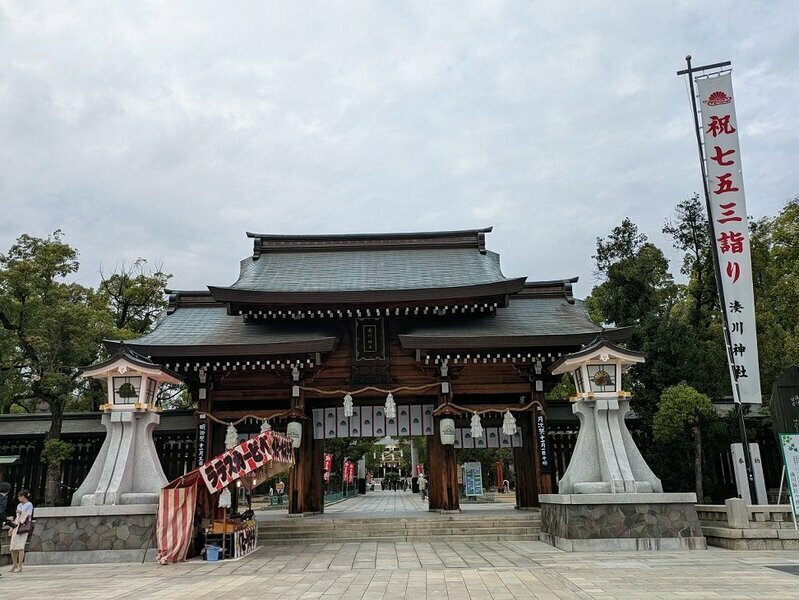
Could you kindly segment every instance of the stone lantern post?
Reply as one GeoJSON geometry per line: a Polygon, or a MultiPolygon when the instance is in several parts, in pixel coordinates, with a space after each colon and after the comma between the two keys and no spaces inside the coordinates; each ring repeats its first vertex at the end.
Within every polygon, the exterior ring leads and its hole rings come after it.
{"type": "Polygon", "coordinates": [[[697,549],[706,547],[695,509],[696,497],[695,493],[663,493],[662,483],[645,462],[626,425],[625,417],[630,411],[630,393],[623,390],[622,380],[627,367],[645,362],[645,355],[621,348],[599,337],[582,350],[562,357],[550,369],[553,374],[570,373],[574,380],[577,395],[571,399],[573,412],[581,423],[574,451],[567,469],[558,482],[559,494],[543,494],[539,497],[542,510],[542,540],[568,551],[588,550],[697,549]]]}
{"type": "Polygon", "coordinates": [[[163,383],[181,383],[176,375],[123,347],[118,354],[105,361],[83,369],[83,376],[106,381],[108,402],[100,408],[103,412],[102,421],[107,430],[105,441],[87,477],[72,497],[72,506],[89,506],[157,503],[160,491],[167,482],[153,443],[152,432],[160,420],[160,409],[156,405],[157,391],[163,383]]]}

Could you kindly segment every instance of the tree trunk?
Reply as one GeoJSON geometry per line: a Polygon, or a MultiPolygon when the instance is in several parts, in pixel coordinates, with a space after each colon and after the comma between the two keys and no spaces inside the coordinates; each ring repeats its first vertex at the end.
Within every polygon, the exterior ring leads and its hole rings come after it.
{"type": "Polygon", "coordinates": [[[694,424],[692,429],[694,441],[694,467],[695,487],[698,503],[704,503],[703,484],[702,461],[702,446],[701,431],[699,415],[695,415],[694,424]]]}
{"type": "MultiPolygon", "coordinates": [[[[48,464],[46,468],[45,491],[45,495],[44,502],[49,506],[56,506],[61,504],[62,489],[61,486],[61,464],[56,465],[48,464]]],[[[44,442],[46,444],[48,440],[60,440],[61,438],[64,405],[60,402],[53,402],[50,404],[51,414],[51,426],[45,437],[44,442]]]]}

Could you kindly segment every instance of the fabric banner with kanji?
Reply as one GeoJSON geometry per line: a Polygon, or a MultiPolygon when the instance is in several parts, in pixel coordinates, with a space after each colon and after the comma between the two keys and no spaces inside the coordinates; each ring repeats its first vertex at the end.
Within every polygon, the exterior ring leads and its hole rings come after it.
{"type": "Polygon", "coordinates": [[[722,290],[724,295],[725,311],[730,336],[731,378],[735,383],[733,392],[736,402],[759,404],[762,400],[761,395],[750,245],[736,114],[730,72],[719,76],[697,78],[704,142],[704,149],[710,207],[715,233],[713,248],[719,259],[722,290]]]}
{"type": "Polygon", "coordinates": [[[215,493],[235,481],[271,462],[287,464],[293,463],[293,453],[292,440],[286,436],[270,430],[250,439],[243,441],[238,445],[204,464],[199,470],[203,480],[211,493],[215,493]]]}

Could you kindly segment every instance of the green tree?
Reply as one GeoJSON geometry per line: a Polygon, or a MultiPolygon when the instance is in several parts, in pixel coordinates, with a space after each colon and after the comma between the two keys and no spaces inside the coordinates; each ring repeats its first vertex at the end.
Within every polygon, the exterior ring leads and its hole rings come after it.
{"type": "Polygon", "coordinates": [[[755,221],[751,227],[751,239],[761,378],[762,390],[768,394],[775,379],[788,367],[799,362],[799,299],[799,243],[799,196],[787,202],[778,215],[755,221]]]}
{"type": "Polygon", "coordinates": [[[677,204],[674,214],[665,224],[662,231],[672,238],[674,248],[684,253],[681,272],[690,279],[685,293],[690,302],[691,322],[694,328],[706,327],[711,318],[719,316],[715,276],[706,210],[697,193],[692,197],[677,204]]]}
{"type": "Polygon", "coordinates": [[[59,463],[68,453],[62,445],[54,442],[61,439],[62,418],[67,403],[78,394],[83,384],[77,366],[90,364],[96,360],[101,339],[114,328],[102,299],[91,289],[66,280],[79,268],[77,251],[62,241],[62,233],[57,231],[47,238],[39,238],[27,235],[20,236],[7,253],[0,255],[0,325],[4,332],[4,368],[11,368],[18,402],[24,399],[43,401],[48,405],[51,415],[51,425],[45,437],[45,448],[49,447],[52,461],[47,471],[44,502],[55,505],[61,497],[59,463]]]}
{"type": "Polygon", "coordinates": [[[677,290],[668,269],[668,261],[661,250],[648,241],[646,236],[626,217],[621,225],[615,228],[607,239],[597,238],[597,251],[594,257],[597,275],[602,282],[594,288],[587,302],[593,318],[601,322],[614,324],[618,326],[631,326],[639,324],[642,320],[654,314],[668,310],[677,290]]]}
{"type": "Polygon", "coordinates": [[[693,442],[693,448],[694,480],[697,497],[700,503],[704,501],[702,444],[702,424],[716,415],[711,399],[685,383],[681,383],[674,386],[669,387],[663,391],[658,410],[654,417],[653,424],[653,432],[656,440],[669,442],[690,435],[693,442]]]}
{"type": "Polygon", "coordinates": [[[119,334],[124,339],[143,335],[151,330],[158,315],[165,309],[167,304],[164,297],[165,288],[172,275],[163,272],[160,266],[153,268],[149,266],[146,259],[139,258],[130,265],[124,263],[108,277],[101,273],[101,280],[97,292],[106,301],[119,334]]]}

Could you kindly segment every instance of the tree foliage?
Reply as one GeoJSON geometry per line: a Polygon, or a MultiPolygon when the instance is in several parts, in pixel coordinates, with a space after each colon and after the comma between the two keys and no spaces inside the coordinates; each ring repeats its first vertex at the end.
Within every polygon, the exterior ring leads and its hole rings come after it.
{"type": "Polygon", "coordinates": [[[51,423],[45,438],[45,451],[42,458],[48,465],[45,487],[45,503],[56,504],[61,498],[60,465],[69,455],[69,445],[60,439],[63,415],[68,408],[91,408],[103,400],[104,394],[99,383],[81,379],[79,368],[93,363],[103,355],[102,340],[109,337],[118,339],[146,332],[152,326],[154,313],[163,306],[163,288],[169,276],[159,270],[147,271],[146,261],[136,261],[132,269],[123,270],[104,279],[99,291],[72,281],[79,268],[78,251],[65,242],[61,231],[57,230],[45,238],[22,234],[5,254],[0,254],[0,407],[5,412],[16,410],[33,411],[43,404],[51,414],[51,423]]]}
{"type": "Polygon", "coordinates": [[[688,434],[695,423],[696,418],[707,419],[715,415],[715,409],[710,398],[685,383],[681,383],[665,389],[662,393],[658,409],[653,420],[653,432],[657,440],[664,441],[671,441],[677,438],[688,434]]]}
{"type": "Polygon", "coordinates": [[[163,273],[161,266],[151,268],[146,259],[139,258],[130,265],[124,263],[108,277],[101,273],[102,278],[98,288],[98,293],[106,301],[121,339],[125,339],[147,333],[153,326],[156,318],[165,307],[164,290],[172,274],[163,273]]]}
{"type": "MultiPolygon", "coordinates": [[[[642,430],[641,449],[650,464],[660,474],[667,489],[690,489],[695,475],[680,456],[695,451],[691,435],[665,437],[666,424],[685,426],[687,415],[671,396],[685,384],[701,396],[720,399],[731,393],[708,225],[703,203],[697,195],[677,203],[673,215],[664,223],[663,232],[683,255],[679,268],[686,283],[675,283],[664,255],[627,218],[605,238],[597,239],[596,270],[599,281],[587,301],[593,318],[598,322],[633,327],[628,347],[647,353],[647,363],[632,368],[627,381],[632,384],[634,407],[642,430]]],[[[799,363],[799,256],[799,198],[794,198],[776,216],[759,219],[750,226],[762,389],[767,394],[776,378],[790,365],[799,363]]],[[[701,436],[706,457],[723,450],[735,435],[735,423],[709,414],[701,418],[701,436]]],[[[556,387],[558,397],[569,392],[565,384],[556,387]]]]}

